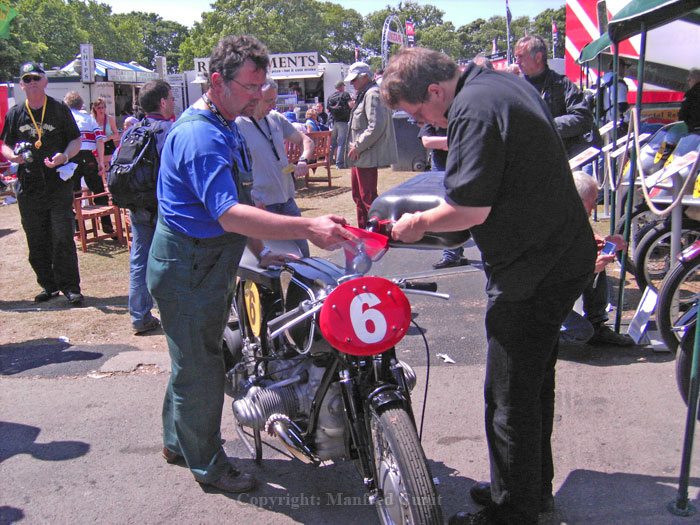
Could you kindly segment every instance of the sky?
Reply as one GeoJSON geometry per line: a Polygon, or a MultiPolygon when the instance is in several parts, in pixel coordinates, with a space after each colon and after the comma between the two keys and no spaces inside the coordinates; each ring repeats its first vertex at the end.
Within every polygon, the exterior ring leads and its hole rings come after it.
{"type": "MultiPolygon", "coordinates": [[[[149,0],[145,2],[141,0],[100,0],[112,6],[112,13],[126,13],[132,11],[156,12],[165,20],[172,20],[190,27],[194,21],[201,21],[201,12],[210,10],[211,0],[149,0]]],[[[420,4],[430,3],[445,12],[443,20],[452,22],[456,28],[479,18],[488,19],[493,16],[505,16],[505,0],[437,0],[431,1],[413,0],[420,4]]],[[[556,9],[566,4],[565,0],[509,0],[509,6],[513,17],[526,16],[533,18],[547,8],[556,9]]],[[[374,0],[330,0],[345,7],[354,9],[364,15],[382,8],[387,5],[397,6],[400,1],[374,0]]]]}

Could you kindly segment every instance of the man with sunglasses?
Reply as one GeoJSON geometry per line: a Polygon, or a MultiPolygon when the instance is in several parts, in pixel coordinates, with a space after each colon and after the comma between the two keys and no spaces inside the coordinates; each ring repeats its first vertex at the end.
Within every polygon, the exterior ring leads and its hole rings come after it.
{"type": "Polygon", "coordinates": [[[445,180],[446,202],[430,210],[404,215],[394,224],[391,237],[404,242],[417,242],[426,232],[453,231],[468,228],[482,255],[487,281],[486,333],[488,345],[484,391],[486,431],[491,470],[491,484],[476,484],[470,491],[473,500],[487,507],[477,514],[455,515],[449,524],[537,525],[539,512],[552,509],[553,470],[551,440],[554,411],[555,368],[561,324],[592,275],[597,249],[588,219],[573,181],[564,146],[545,103],[531,85],[512,74],[489,70],[471,63],[461,73],[456,63],[444,54],[422,48],[407,48],[393,56],[384,74],[381,95],[389,107],[406,111],[416,120],[447,128],[448,144],[445,180]]]}
{"type": "MultiPolygon", "coordinates": [[[[314,151],[314,141],[299,131],[281,114],[273,110],[276,105],[278,87],[274,79],[268,77],[262,91],[262,96],[252,116],[239,116],[236,120],[236,125],[248,145],[252,160],[253,183],[252,196],[255,205],[273,213],[298,217],[302,214],[294,199],[295,191],[295,179],[305,177],[308,173],[307,159],[312,158],[314,151]],[[295,166],[289,166],[284,140],[292,141],[302,149],[302,154],[295,166]]],[[[304,239],[295,239],[301,254],[306,257],[310,255],[308,241],[304,239]]]]}
{"type": "Polygon", "coordinates": [[[80,131],[68,106],[44,94],[49,80],[39,64],[29,62],[20,67],[20,86],[27,96],[25,102],[16,105],[8,111],[0,138],[3,142],[2,153],[8,160],[19,164],[16,193],[23,227],[26,235],[29,252],[29,261],[36,275],[41,291],[34,299],[36,303],[47,301],[62,292],[71,305],[82,302],[77,254],[74,240],[73,203],[73,185],[69,174],[64,181],[57,169],[79,152],[81,145],[80,131]],[[14,152],[23,142],[26,149],[24,154],[14,152]]]}
{"type": "Polygon", "coordinates": [[[221,443],[220,428],[224,394],[225,371],[222,350],[223,335],[230,313],[238,265],[246,243],[263,265],[282,264],[283,256],[269,253],[258,239],[274,234],[277,239],[307,238],[321,247],[328,247],[354,237],[344,226],[346,220],[334,215],[312,218],[282,216],[254,207],[249,197],[252,181],[246,146],[233,120],[240,115],[253,115],[266,82],[268,55],[265,46],[252,36],[224,37],[211,52],[207,90],[173,125],[163,148],[157,190],[159,216],[147,263],[147,284],[158,306],[172,361],[172,371],[163,406],[163,457],[169,463],[185,462],[198,483],[226,492],[246,492],[255,486],[253,477],[237,470],[231,465],[221,443]]]}

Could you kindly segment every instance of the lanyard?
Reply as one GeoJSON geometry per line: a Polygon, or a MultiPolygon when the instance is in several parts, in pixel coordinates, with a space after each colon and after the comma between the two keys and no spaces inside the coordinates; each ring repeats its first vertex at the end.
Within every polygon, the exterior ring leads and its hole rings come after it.
{"type": "Polygon", "coordinates": [[[255,117],[251,117],[251,120],[260,133],[267,139],[274,154],[277,161],[279,161],[280,157],[278,152],[275,146],[273,141],[271,127],[265,116],[263,119],[267,126],[269,132],[269,136],[265,133],[258,123],[255,117]]]}
{"type": "Polygon", "coordinates": [[[38,139],[34,145],[37,149],[41,148],[42,144],[41,140],[44,120],[45,112],[47,104],[47,97],[45,94],[42,110],[41,123],[38,127],[32,111],[29,105],[28,99],[25,100],[25,105],[34,125],[38,135],[38,139]]]}
{"type": "Polygon", "coordinates": [[[243,165],[243,169],[250,172],[251,168],[250,155],[248,151],[247,145],[241,135],[235,132],[227,120],[223,116],[205,92],[202,96],[203,101],[205,102],[210,110],[223,126],[230,131],[233,136],[238,140],[241,146],[241,158],[243,165]]]}

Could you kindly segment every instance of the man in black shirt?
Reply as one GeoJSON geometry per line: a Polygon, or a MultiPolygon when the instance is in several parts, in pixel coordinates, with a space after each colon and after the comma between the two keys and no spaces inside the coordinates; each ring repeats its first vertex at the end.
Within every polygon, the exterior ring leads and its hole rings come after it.
{"type": "Polygon", "coordinates": [[[690,131],[696,130],[700,128],[700,68],[692,68],[689,70],[688,81],[689,89],[685,94],[679,112],[679,120],[685,121],[690,131]]]}
{"type": "Polygon", "coordinates": [[[479,484],[474,498],[488,506],[476,515],[455,515],[449,523],[537,524],[539,511],[552,505],[553,464],[550,444],[554,410],[554,376],[560,326],[592,274],[597,250],[588,219],[573,182],[563,144],[544,102],[530,85],[514,75],[488,70],[470,63],[461,75],[457,66],[447,55],[421,48],[409,48],[393,56],[385,72],[381,92],[386,105],[406,111],[418,121],[448,128],[448,153],[445,178],[446,202],[431,210],[401,216],[392,229],[392,237],[407,243],[418,241],[427,231],[449,231],[469,228],[481,252],[488,281],[486,323],[488,349],[485,385],[486,429],[491,465],[491,484],[479,484]]]}
{"type": "Polygon", "coordinates": [[[46,301],[62,292],[71,304],[81,303],[82,299],[77,255],[73,234],[73,181],[61,179],[57,169],[80,151],[81,141],[80,132],[68,106],[44,94],[48,81],[43,69],[37,63],[26,63],[20,69],[20,86],[27,96],[26,101],[11,108],[6,115],[2,136],[2,153],[9,161],[19,163],[18,178],[16,193],[23,227],[26,235],[29,252],[29,260],[42,290],[35,298],[36,303],[46,301]],[[13,153],[18,143],[29,143],[31,158],[13,153]]]}

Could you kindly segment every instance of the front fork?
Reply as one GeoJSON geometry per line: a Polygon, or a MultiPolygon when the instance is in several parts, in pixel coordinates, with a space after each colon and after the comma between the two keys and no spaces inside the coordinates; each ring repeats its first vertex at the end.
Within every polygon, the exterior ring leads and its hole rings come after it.
{"type": "MultiPolygon", "coordinates": [[[[359,374],[353,376],[347,367],[340,371],[340,383],[352,442],[357,450],[360,469],[364,483],[370,493],[370,502],[374,502],[380,495],[378,491],[376,480],[377,474],[371,438],[371,413],[388,404],[402,404],[413,420],[409,391],[404,375],[403,369],[394,356],[386,353],[369,357],[373,379],[373,386],[366,397],[361,393],[358,383],[359,374]],[[384,367],[389,357],[390,382],[386,381],[384,367]]],[[[365,368],[368,364],[359,361],[359,366],[365,368]]]]}

